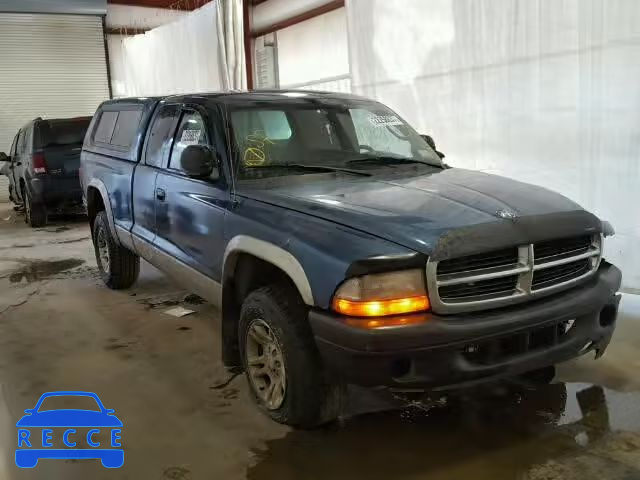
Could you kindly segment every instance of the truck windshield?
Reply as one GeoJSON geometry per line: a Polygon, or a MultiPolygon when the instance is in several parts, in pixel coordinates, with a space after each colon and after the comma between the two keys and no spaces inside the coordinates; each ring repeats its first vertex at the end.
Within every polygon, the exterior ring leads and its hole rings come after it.
{"type": "Polygon", "coordinates": [[[262,104],[257,107],[231,109],[230,119],[233,135],[238,179],[247,179],[308,173],[325,173],[333,168],[343,171],[368,171],[385,166],[399,166],[419,163],[442,167],[440,158],[419,134],[390,109],[376,102],[368,101],[338,102],[310,101],[286,104],[262,104]]]}

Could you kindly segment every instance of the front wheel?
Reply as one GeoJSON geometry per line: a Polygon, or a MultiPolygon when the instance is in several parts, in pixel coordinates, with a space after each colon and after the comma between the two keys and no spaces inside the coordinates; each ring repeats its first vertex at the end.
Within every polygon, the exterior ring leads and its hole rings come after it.
{"type": "Polygon", "coordinates": [[[306,316],[306,308],[296,292],[288,285],[276,285],[261,288],[251,292],[242,305],[239,327],[240,348],[243,364],[253,399],[266,414],[279,423],[305,428],[310,428],[334,420],[340,413],[344,396],[344,386],[329,377],[322,365],[306,316]]]}
{"type": "Polygon", "coordinates": [[[93,240],[96,259],[103,282],[111,289],[124,289],[128,288],[134,284],[139,274],[139,270],[140,260],[138,256],[118,243],[113,237],[110,229],[105,211],[101,211],[95,218],[93,228],[93,240]]]}

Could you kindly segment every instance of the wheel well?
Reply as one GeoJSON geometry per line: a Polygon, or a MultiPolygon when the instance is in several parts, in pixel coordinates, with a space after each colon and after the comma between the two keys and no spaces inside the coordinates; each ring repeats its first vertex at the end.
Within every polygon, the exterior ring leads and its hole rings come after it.
{"type": "Polygon", "coordinates": [[[300,294],[295,284],[286,272],[269,262],[247,253],[239,253],[236,257],[227,259],[234,265],[233,271],[229,273],[223,281],[222,312],[222,358],[225,366],[241,366],[238,339],[238,324],[243,300],[253,291],[264,286],[275,284],[282,284],[287,285],[293,295],[297,295],[301,298],[300,294]]]}
{"type": "Polygon", "coordinates": [[[87,190],[87,211],[91,232],[93,232],[93,224],[98,213],[101,211],[105,210],[104,202],[99,190],[94,187],[89,187],[87,190]]]}

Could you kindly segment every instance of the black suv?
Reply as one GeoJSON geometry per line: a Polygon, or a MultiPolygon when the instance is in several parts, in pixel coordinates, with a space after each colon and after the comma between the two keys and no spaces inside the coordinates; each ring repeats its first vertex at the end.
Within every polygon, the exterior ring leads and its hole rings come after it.
{"type": "Polygon", "coordinates": [[[79,117],[68,119],[34,119],[21,128],[14,138],[9,155],[0,151],[0,161],[6,162],[2,170],[9,178],[9,198],[18,205],[23,205],[25,210],[25,220],[32,227],[44,226],[47,221],[47,213],[54,211],[59,211],[82,206],[82,194],[78,176],[81,148],[91,117],[79,117]]]}

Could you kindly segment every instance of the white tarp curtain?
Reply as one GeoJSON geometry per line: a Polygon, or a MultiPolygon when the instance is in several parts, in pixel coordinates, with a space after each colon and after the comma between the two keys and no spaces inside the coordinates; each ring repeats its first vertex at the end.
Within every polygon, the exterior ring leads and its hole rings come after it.
{"type": "Polygon", "coordinates": [[[344,7],[278,31],[277,36],[277,60],[279,72],[279,83],[282,88],[299,88],[309,85],[318,85],[318,88],[334,88],[338,86],[345,90],[344,83],[348,84],[349,70],[346,13],[344,7]],[[343,79],[342,85],[330,83],[343,79]]]}
{"type": "Polygon", "coordinates": [[[623,269],[623,287],[640,290],[640,88],[640,0],[347,0],[351,69],[354,92],[376,98],[394,108],[422,133],[431,133],[450,164],[500,174],[553,189],[569,197],[613,224],[618,234],[606,243],[605,256],[623,269]]]}
{"type": "Polygon", "coordinates": [[[221,52],[223,87],[226,90],[230,89],[239,90],[247,89],[247,81],[244,44],[243,13],[242,0],[212,0],[218,5],[218,35],[221,52]]]}
{"type": "MultiPolygon", "coordinates": [[[[226,90],[246,87],[246,80],[243,41],[241,0],[215,0],[173,22],[155,28],[143,34],[124,38],[121,42],[121,61],[119,73],[118,95],[143,96],[226,90]]],[[[117,48],[117,41],[112,41],[113,46],[117,48]]]]}

